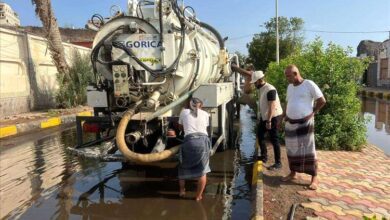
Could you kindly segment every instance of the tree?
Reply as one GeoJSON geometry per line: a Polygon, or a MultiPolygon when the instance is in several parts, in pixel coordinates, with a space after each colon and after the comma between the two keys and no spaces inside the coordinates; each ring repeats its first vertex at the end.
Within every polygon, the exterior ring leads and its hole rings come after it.
{"type": "MultiPolygon", "coordinates": [[[[86,54],[82,55],[76,49],[71,58],[71,64],[68,71],[69,75],[72,80],[66,83],[59,84],[59,88],[56,94],[56,100],[59,106],[60,107],[65,108],[72,107],[85,104],[87,100],[86,87],[94,80],[94,76],[90,60],[90,54],[86,54]]],[[[64,74],[57,74],[57,82],[64,82],[64,74]]]]}
{"type": "Polygon", "coordinates": [[[360,150],[362,146],[366,141],[365,130],[365,121],[360,113],[361,105],[360,101],[357,96],[357,93],[360,85],[356,82],[362,76],[369,63],[369,59],[360,59],[351,57],[352,48],[345,49],[332,43],[330,43],[325,49],[322,40],[316,39],[315,41],[306,46],[299,52],[297,52],[280,61],[280,66],[273,62],[270,64],[267,70],[266,80],[276,87],[281,101],[285,103],[287,83],[284,74],[284,68],[289,64],[294,64],[298,66],[303,77],[314,81],[322,90],[327,100],[327,104],[316,118],[315,126],[316,134],[316,144],[320,149],[337,150],[360,150]]]}
{"type": "MultiPolygon", "coordinates": [[[[254,64],[257,69],[265,70],[268,66],[269,63],[276,60],[276,20],[277,19],[273,18],[269,21],[264,23],[263,27],[265,27],[266,31],[255,35],[252,40],[247,46],[249,55],[249,60],[254,64]]],[[[293,17],[289,19],[285,17],[279,17],[279,47],[280,59],[285,58],[293,52],[298,50],[302,47],[304,39],[302,33],[304,22],[301,18],[293,17]]]]}
{"type": "Polygon", "coordinates": [[[66,61],[65,57],[64,46],[63,48],[61,37],[56,18],[55,17],[54,12],[51,5],[51,0],[32,0],[32,4],[35,5],[35,12],[39,17],[43,25],[43,28],[46,34],[46,37],[48,41],[48,45],[51,56],[56,67],[58,72],[64,75],[64,80],[66,83],[69,79],[68,70],[69,72],[69,67],[66,61]]]}

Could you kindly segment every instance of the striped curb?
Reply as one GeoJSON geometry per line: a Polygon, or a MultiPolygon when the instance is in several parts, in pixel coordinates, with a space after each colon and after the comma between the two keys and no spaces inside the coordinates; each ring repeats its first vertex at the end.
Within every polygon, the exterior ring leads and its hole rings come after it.
{"type": "Polygon", "coordinates": [[[0,139],[3,138],[25,133],[37,130],[55,127],[61,125],[68,124],[72,123],[76,121],[76,116],[91,116],[93,115],[92,111],[84,111],[76,114],[66,115],[65,115],[58,117],[52,117],[40,120],[34,121],[18,124],[5,126],[0,128],[0,139]]]}
{"type": "MultiPolygon", "coordinates": [[[[254,200],[254,215],[251,220],[264,220],[263,213],[263,165],[262,161],[256,161],[253,165],[253,169],[252,184],[253,192],[257,192],[256,193],[254,200]]],[[[256,140],[256,149],[258,149],[258,143],[256,140]]]]}
{"type": "Polygon", "coordinates": [[[12,126],[1,127],[0,130],[0,138],[1,138],[17,134],[17,127],[14,125],[10,125],[12,126]]]}

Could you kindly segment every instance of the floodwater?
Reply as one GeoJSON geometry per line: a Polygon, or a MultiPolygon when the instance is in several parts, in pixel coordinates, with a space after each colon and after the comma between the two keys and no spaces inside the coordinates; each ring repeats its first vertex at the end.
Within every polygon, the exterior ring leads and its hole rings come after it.
{"type": "Polygon", "coordinates": [[[374,98],[362,97],[362,112],[365,118],[369,119],[367,125],[367,136],[368,142],[380,148],[388,155],[390,155],[390,101],[388,100],[374,98]]]}
{"type": "Polygon", "coordinates": [[[166,164],[166,166],[130,167],[123,168],[121,162],[103,163],[92,160],[81,160],[67,153],[66,148],[74,146],[76,142],[75,128],[61,129],[52,129],[35,134],[3,140],[0,147],[0,219],[7,219],[249,219],[252,214],[252,193],[250,184],[252,172],[252,163],[254,152],[254,135],[251,134],[253,126],[248,109],[243,108],[241,114],[241,123],[235,148],[216,153],[211,159],[210,164],[212,171],[209,175],[205,193],[201,202],[194,202],[196,185],[194,181],[186,183],[187,197],[182,200],[178,196],[177,172],[174,164],[166,164]]]}

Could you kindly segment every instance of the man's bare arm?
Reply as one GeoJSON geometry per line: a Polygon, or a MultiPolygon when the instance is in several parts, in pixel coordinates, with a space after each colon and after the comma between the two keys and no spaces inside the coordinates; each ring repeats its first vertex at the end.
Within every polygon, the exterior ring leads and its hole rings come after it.
{"type": "Polygon", "coordinates": [[[304,118],[305,122],[306,121],[310,119],[317,113],[325,106],[326,101],[324,97],[319,97],[321,98],[316,99],[315,103],[315,107],[313,108],[313,112],[309,115],[305,117],[304,118]]]}
{"type": "Polygon", "coordinates": [[[268,118],[265,120],[270,121],[272,121],[270,120],[274,117],[275,109],[276,102],[274,101],[268,101],[269,105],[268,106],[268,118]]]}
{"type": "Polygon", "coordinates": [[[252,71],[246,70],[237,66],[236,64],[232,64],[231,67],[233,71],[237,72],[243,76],[245,80],[243,89],[244,91],[244,93],[248,94],[252,92],[252,85],[250,83],[252,75],[252,71]]]}
{"type": "Polygon", "coordinates": [[[317,113],[325,106],[326,102],[325,98],[323,97],[321,97],[317,99],[316,102],[315,106],[313,110],[314,115],[315,114],[317,113]]]}
{"type": "Polygon", "coordinates": [[[237,72],[241,74],[243,77],[248,78],[250,79],[252,74],[252,71],[244,70],[246,69],[241,68],[234,64],[231,65],[232,70],[237,72]]]}

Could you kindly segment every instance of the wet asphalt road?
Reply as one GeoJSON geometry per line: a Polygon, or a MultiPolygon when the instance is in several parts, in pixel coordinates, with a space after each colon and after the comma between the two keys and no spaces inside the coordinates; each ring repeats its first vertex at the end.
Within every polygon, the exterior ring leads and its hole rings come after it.
{"type": "Polygon", "coordinates": [[[209,175],[204,197],[201,202],[194,202],[196,181],[188,182],[186,187],[188,195],[183,199],[178,197],[178,191],[177,172],[174,163],[157,166],[139,167],[141,166],[123,167],[121,163],[103,163],[92,160],[82,160],[69,154],[65,149],[76,144],[75,128],[60,128],[46,130],[38,133],[2,140],[0,148],[0,219],[190,219],[249,219],[252,213],[252,202],[253,193],[250,186],[252,171],[252,161],[254,153],[254,147],[253,123],[250,118],[251,114],[246,107],[242,109],[236,147],[217,153],[211,158],[210,165],[212,171],[209,175]]]}

